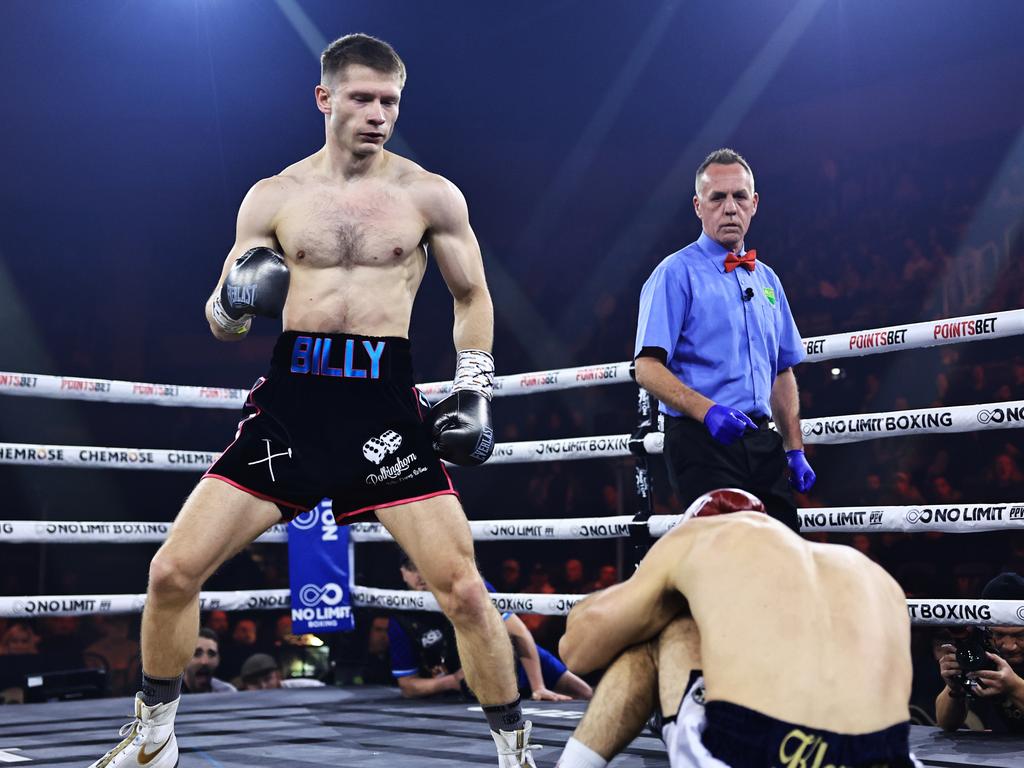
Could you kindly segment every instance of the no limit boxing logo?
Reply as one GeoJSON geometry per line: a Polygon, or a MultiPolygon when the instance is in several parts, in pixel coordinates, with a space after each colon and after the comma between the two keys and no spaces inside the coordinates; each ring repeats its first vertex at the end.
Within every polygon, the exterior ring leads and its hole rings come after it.
{"type": "Polygon", "coordinates": [[[308,584],[302,587],[299,593],[299,598],[303,605],[309,608],[315,607],[321,603],[330,607],[337,606],[344,598],[344,592],[341,586],[332,582],[321,586],[313,584],[308,584]]]}
{"type": "Polygon", "coordinates": [[[1020,407],[1013,407],[1011,408],[995,408],[991,410],[983,410],[977,413],[977,420],[981,425],[1011,423],[1024,421],[1024,408],[1020,407]]]}
{"type": "Polygon", "coordinates": [[[910,525],[937,523],[979,522],[1002,522],[1004,518],[1003,514],[1006,509],[1006,505],[965,507],[949,506],[930,508],[910,508],[905,515],[906,520],[910,525]]]}

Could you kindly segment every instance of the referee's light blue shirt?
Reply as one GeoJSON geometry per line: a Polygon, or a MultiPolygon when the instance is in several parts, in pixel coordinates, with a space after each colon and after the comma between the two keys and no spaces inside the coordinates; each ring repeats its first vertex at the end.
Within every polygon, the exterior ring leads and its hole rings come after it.
{"type": "MultiPolygon", "coordinates": [[[[703,232],[698,240],[664,259],[646,282],[641,293],[635,356],[645,347],[657,347],[666,351],[668,369],[684,384],[716,402],[750,414],[770,416],[770,392],[777,373],[802,361],[806,353],[779,278],[770,267],[758,260],[752,273],[741,267],[727,274],[723,264],[728,251],[703,232]],[[753,290],[752,300],[743,301],[748,288],[753,290]]],[[[662,403],[659,410],[671,416],[683,415],[662,403]]]]}

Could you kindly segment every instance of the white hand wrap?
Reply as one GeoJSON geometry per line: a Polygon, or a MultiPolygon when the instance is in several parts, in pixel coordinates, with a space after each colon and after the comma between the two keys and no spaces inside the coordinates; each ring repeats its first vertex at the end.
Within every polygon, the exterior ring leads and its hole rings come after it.
{"type": "Polygon", "coordinates": [[[249,331],[252,321],[252,315],[245,315],[241,318],[237,320],[228,315],[221,302],[219,295],[214,298],[212,309],[212,315],[215,322],[221,329],[228,333],[235,334],[244,334],[249,331]]]}
{"type": "Polygon", "coordinates": [[[492,397],[494,382],[494,358],[489,352],[471,349],[458,351],[457,368],[453,383],[452,391],[467,390],[475,391],[490,401],[492,397]]]}

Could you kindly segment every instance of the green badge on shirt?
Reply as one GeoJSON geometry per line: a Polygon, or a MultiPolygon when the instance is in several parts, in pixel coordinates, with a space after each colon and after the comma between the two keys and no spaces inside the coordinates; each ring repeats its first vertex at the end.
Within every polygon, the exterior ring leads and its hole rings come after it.
{"type": "Polygon", "coordinates": [[[772,287],[764,287],[763,290],[765,296],[769,302],[773,307],[776,305],[776,298],[774,290],[772,287]]]}

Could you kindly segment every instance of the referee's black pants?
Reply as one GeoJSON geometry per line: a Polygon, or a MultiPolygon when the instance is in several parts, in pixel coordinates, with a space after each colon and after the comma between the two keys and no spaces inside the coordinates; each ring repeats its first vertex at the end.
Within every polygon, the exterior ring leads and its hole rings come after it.
{"type": "Polygon", "coordinates": [[[793,495],[787,479],[787,464],[781,435],[768,427],[768,418],[756,419],[759,430],[747,430],[743,437],[730,445],[724,445],[716,441],[701,422],[685,417],[666,416],[664,451],[672,486],[684,510],[702,494],[715,489],[734,487],[748,491],[763,500],[768,514],[799,533],[800,525],[793,495]]]}

